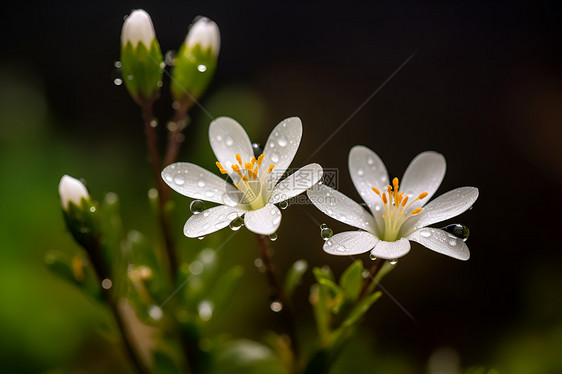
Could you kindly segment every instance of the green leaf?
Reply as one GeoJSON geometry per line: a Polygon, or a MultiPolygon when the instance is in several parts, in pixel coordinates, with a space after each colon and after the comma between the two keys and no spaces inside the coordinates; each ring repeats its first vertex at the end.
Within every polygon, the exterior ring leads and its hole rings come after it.
{"type": "Polygon", "coordinates": [[[211,370],[213,374],[287,374],[283,364],[270,348],[250,340],[236,340],[218,348],[216,351],[216,357],[214,370],[211,370]]]}
{"type": "Polygon", "coordinates": [[[364,280],[362,275],[363,269],[363,264],[361,260],[358,260],[353,263],[345,270],[340,279],[340,285],[347,297],[349,299],[354,302],[358,297],[364,280]]]}
{"type": "Polygon", "coordinates": [[[295,262],[291,267],[288,272],[286,276],[284,287],[285,294],[288,299],[290,299],[296,287],[300,282],[308,267],[307,261],[301,259],[295,262]]]}
{"type": "Polygon", "coordinates": [[[327,279],[332,281],[336,281],[331,270],[327,267],[324,267],[320,268],[316,267],[314,268],[313,269],[313,273],[315,277],[318,282],[322,279],[327,279]]]}
{"type": "Polygon", "coordinates": [[[354,325],[368,310],[373,303],[383,294],[379,291],[372,294],[370,294],[365,297],[357,303],[343,323],[342,326],[347,327],[354,325]]]}
{"type": "Polygon", "coordinates": [[[208,296],[208,300],[214,305],[215,315],[221,311],[231,302],[235,295],[235,290],[238,286],[244,272],[243,266],[235,266],[227,271],[217,280],[208,296]]]}
{"type": "Polygon", "coordinates": [[[49,269],[62,278],[76,285],[81,288],[96,299],[100,299],[101,295],[100,288],[94,271],[88,260],[79,255],[72,257],[64,252],[49,252],[45,258],[45,262],[49,268],[49,269]]]}

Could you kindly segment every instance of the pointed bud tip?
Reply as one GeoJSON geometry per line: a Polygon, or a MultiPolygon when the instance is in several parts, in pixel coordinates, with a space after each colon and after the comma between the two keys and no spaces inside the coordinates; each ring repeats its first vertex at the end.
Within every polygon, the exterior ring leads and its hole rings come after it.
{"type": "Polygon", "coordinates": [[[217,57],[220,49],[220,34],[219,29],[216,23],[206,17],[199,16],[191,26],[185,40],[185,43],[188,48],[193,48],[198,43],[203,51],[210,48],[214,56],[217,57]]]}
{"type": "Polygon", "coordinates": [[[149,49],[152,42],[155,38],[155,32],[151,18],[147,12],[141,9],[137,9],[132,11],[130,15],[125,19],[122,30],[121,37],[122,46],[124,46],[130,41],[134,47],[140,42],[143,42],[149,49]]]}
{"type": "Polygon", "coordinates": [[[59,194],[62,206],[65,211],[69,208],[69,202],[73,202],[75,204],[79,206],[82,198],[89,199],[90,197],[88,192],[84,184],[77,179],[69,176],[65,174],[61,179],[59,185],[59,194]]]}

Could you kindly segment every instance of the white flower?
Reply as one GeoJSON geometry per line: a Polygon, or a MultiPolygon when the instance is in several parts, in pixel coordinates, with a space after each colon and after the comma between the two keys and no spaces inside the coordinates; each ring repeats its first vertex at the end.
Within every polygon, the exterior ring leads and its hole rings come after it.
{"type": "Polygon", "coordinates": [[[218,55],[220,47],[220,36],[219,29],[216,23],[205,17],[199,17],[195,23],[190,28],[185,40],[186,47],[189,49],[194,48],[198,43],[202,51],[204,51],[210,48],[215,57],[218,55]]]}
{"type": "Polygon", "coordinates": [[[263,235],[273,234],[279,227],[281,219],[281,212],[275,205],[303,192],[319,181],[323,172],[319,164],[310,164],[301,168],[282,181],[278,182],[289,166],[295,155],[302,136],[302,124],[298,117],[287,118],[276,126],[269,137],[262,155],[255,159],[251,141],[242,126],[232,118],[221,117],[210,123],[209,134],[211,146],[218,160],[216,164],[221,174],[228,174],[233,181],[233,185],[209,171],[191,163],[174,163],[163,170],[162,177],[169,186],[180,194],[196,199],[200,199],[220,204],[190,217],[184,226],[184,234],[191,238],[203,236],[226,227],[235,219],[243,215],[245,226],[252,232],[263,235]]]}
{"type": "Polygon", "coordinates": [[[473,187],[461,187],[445,193],[424,206],[436,191],[444,177],[446,166],[444,156],[435,152],[424,152],[415,157],[407,168],[400,185],[398,178],[394,178],[391,186],[386,168],[381,159],[371,150],[363,146],[355,146],[349,153],[349,168],[352,180],[357,190],[373,214],[368,213],[362,206],[341,193],[324,185],[319,185],[307,191],[308,197],[318,209],[335,219],[361,229],[337,234],[325,242],[323,249],[330,254],[339,255],[353,255],[370,251],[373,256],[385,259],[396,259],[408,253],[410,249],[410,240],[415,241],[434,251],[462,260],[467,260],[470,256],[468,248],[463,240],[443,230],[426,226],[457,216],[471,207],[478,197],[478,189],[473,187]]]}
{"type": "Polygon", "coordinates": [[[82,198],[89,199],[90,197],[88,192],[86,188],[83,183],[76,179],[65,174],[61,179],[59,185],[59,194],[62,206],[64,210],[69,210],[69,203],[71,202],[80,207],[82,198]]]}
{"type": "Polygon", "coordinates": [[[123,26],[121,36],[121,41],[123,46],[126,46],[130,41],[134,49],[140,41],[148,48],[150,48],[152,42],[155,38],[155,31],[150,17],[148,13],[141,9],[133,11],[125,20],[123,26]]]}

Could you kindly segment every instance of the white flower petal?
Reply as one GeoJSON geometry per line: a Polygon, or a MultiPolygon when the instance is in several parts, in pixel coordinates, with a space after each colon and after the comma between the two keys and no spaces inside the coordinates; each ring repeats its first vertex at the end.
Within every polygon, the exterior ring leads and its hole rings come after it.
{"type": "Polygon", "coordinates": [[[244,210],[224,205],[220,205],[203,211],[201,213],[192,215],[187,221],[184,227],[184,235],[191,238],[201,237],[219,230],[229,225],[236,218],[243,215],[246,211],[244,210]]]}
{"type": "Polygon", "coordinates": [[[129,41],[132,45],[135,49],[139,43],[143,42],[146,47],[150,49],[152,41],[155,39],[155,33],[152,21],[148,13],[142,9],[138,9],[131,12],[131,13],[125,20],[122,28],[121,39],[122,45],[126,46],[129,41]]]}
{"type": "Polygon", "coordinates": [[[417,197],[420,193],[427,192],[428,196],[421,200],[419,200],[412,204],[410,211],[426,204],[436,191],[441,183],[444,177],[446,169],[446,162],[443,155],[432,151],[428,151],[419,154],[412,160],[405,172],[400,184],[399,190],[411,199],[417,197]]]}
{"type": "Polygon", "coordinates": [[[377,234],[377,231],[374,219],[362,206],[338,191],[331,188],[323,184],[316,185],[306,191],[311,202],[321,211],[331,217],[339,221],[364,230],[377,234]]]}
{"type": "Polygon", "coordinates": [[[373,215],[378,226],[378,232],[382,232],[384,226],[384,222],[382,216],[384,213],[384,207],[381,198],[372,191],[372,186],[382,191],[389,183],[389,179],[386,167],[382,161],[375,152],[364,146],[355,146],[350,151],[348,160],[349,170],[354,185],[361,197],[369,207],[373,215]]]}
{"type": "MultiPolygon", "coordinates": [[[[319,181],[323,173],[322,167],[318,164],[312,163],[301,168],[291,175],[278,183],[270,194],[269,203],[274,204],[284,201],[305,191],[319,181]]],[[[269,193],[269,191],[264,191],[265,185],[262,189],[262,193],[269,193]]]]}
{"type": "Polygon", "coordinates": [[[300,118],[296,117],[290,117],[279,123],[273,130],[270,135],[264,148],[264,158],[260,169],[260,173],[264,173],[271,164],[275,165],[273,172],[267,176],[266,183],[270,183],[273,187],[290,165],[299,147],[302,136],[302,124],[300,118]]]}
{"type": "Polygon", "coordinates": [[[216,175],[205,169],[195,164],[178,162],[168,166],[162,171],[162,178],[172,189],[181,194],[192,198],[205,200],[222,204],[235,205],[230,196],[235,194],[237,189],[216,175]]]}
{"type": "Polygon", "coordinates": [[[408,219],[403,225],[400,231],[401,236],[405,236],[423,227],[439,222],[443,221],[461,214],[472,206],[478,197],[479,193],[478,189],[474,187],[462,187],[450,191],[438,197],[426,205],[419,214],[408,219]]]}
{"type": "Polygon", "coordinates": [[[371,254],[376,257],[391,260],[399,258],[407,254],[410,250],[410,245],[409,240],[405,238],[401,238],[401,239],[393,242],[383,241],[379,241],[375,247],[371,250],[371,254]]]}
{"type": "Polygon", "coordinates": [[[360,254],[368,251],[374,247],[379,241],[379,239],[373,235],[365,231],[350,231],[340,233],[333,236],[324,243],[323,250],[329,254],[343,256],[360,254]]]}
{"type": "Polygon", "coordinates": [[[462,239],[458,238],[451,234],[439,229],[431,228],[423,228],[414,232],[408,236],[408,239],[415,241],[428,248],[439,253],[464,261],[470,259],[470,253],[466,244],[462,239]]]}
{"type": "Polygon", "coordinates": [[[86,188],[82,182],[75,178],[71,177],[65,174],[61,179],[59,183],[59,194],[62,206],[65,211],[69,208],[69,202],[71,202],[80,207],[82,198],[89,200],[90,198],[89,194],[86,188]]]}
{"type": "Polygon", "coordinates": [[[270,235],[276,232],[281,222],[281,212],[274,204],[268,204],[264,207],[257,210],[249,211],[245,214],[245,218],[244,222],[247,229],[257,234],[266,235],[270,235]]]}
{"type": "Polygon", "coordinates": [[[219,117],[211,122],[209,129],[209,137],[211,146],[218,160],[229,173],[233,173],[230,167],[233,163],[237,163],[235,155],[239,154],[244,162],[249,162],[253,156],[253,152],[250,140],[244,129],[238,122],[231,118],[227,117],[219,117]]]}

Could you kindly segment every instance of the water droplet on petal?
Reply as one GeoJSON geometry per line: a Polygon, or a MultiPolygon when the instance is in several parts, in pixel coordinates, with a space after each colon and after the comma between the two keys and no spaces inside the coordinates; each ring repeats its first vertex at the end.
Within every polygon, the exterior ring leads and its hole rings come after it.
{"type": "Polygon", "coordinates": [[[277,153],[273,153],[271,156],[272,163],[273,162],[275,163],[279,161],[279,155],[277,153]]]}
{"type": "Polygon", "coordinates": [[[203,211],[205,210],[205,206],[204,201],[196,199],[198,200],[193,200],[190,205],[190,209],[193,214],[199,214],[203,211]]]}
{"type": "Polygon", "coordinates": [[[206,237],[203,236],[200,236],[196,239],[202,240],[206,237]]]}
{"type": "Polygon", "coordinates": [[[274,312],[278,312],[282,311],[283,307],[283,304],[279,301],[275,301],[270,304],[270,309],[274,312]]]}
{"type": "Polygon", "coordinates": [[[393,265],[397,264],[398,260],[399,259],[391,259],[393,260],[389,260],[389,262],[392,266],[393,265]]]}
{"type": "Polygon", "coordinates": [[[420,235],[426,238],[429,238],[431,235],[432,234],[428,231],[422,231],[421,230],[420,235]]]}
{"type": "Polygon", "coordinates": [[[368,157],[367,162],[368,165],[372,165],[374,163],[374,159],[372,157],[368,157]]]}
{"type": "Polygon", "coordinates": [[[375,260],[378,258],[373,254],[371,253],[370,252],[369,257],[370,259],[374,261],[375,260]]]}
{"type": "Polygon", "coordinates": [[[278,238],[278,234],[276,233],[271,234],[269,235],[269,239],[272,241],[276,241],[278,238]]]}
{"type": "Polygon", "coordinates": [[[326,223],[322,223],[320,226],[321,231],[322,230],[328,228],[328,225],[326,223]]]}
{"type": "Polygon", "coordinates": [[[283,136],[282,136],[278,138],[277,142],[280,147],[285,147],[287,144],[288,143],[286,138],[283,136]]]}
{"type": "Polygon", "coordinates": [[[443,230],[453,235],[458,238],[463,239],[461,240],[465,241],[468,239],[470,232],[469,228],[465,225],[459,224],[452,224],[441,228],[443,230]]]}
{"type": "Polygon", "coordinates": [[[357,175],[359,176],[363,176],[364,174],[364,170],[362,168],[358,168],[360,169],[357,169],[357,175]]]}
{"type": "MultiPolygon", "coordinates": [[[[279,208],[282,209],[286,209],[289,205],[288,201],[285,200],[285,201],[280,202],[279,204],[279,208]]],[[[273,209],[272,213],[276,212],[273,209]]]]}
{"type": "Polygon", "coordinates": [[[238,217],[232,221],[229,225],[230,229],[234,231],[236,231],[240,229],[243,226],[244,222],[242,218],[240,217],[238,217]]]}
{"type": "Polygon", "coordinates": [[[178,185],[183,185],[185,182],[185,178],[181,175],[176,175],[174,178],[174,183],[178,185]]]}
{"type": "Polygon", "coordinates": [[[230,147],[231,146],[232,146],[234,142],[231,136],[227,136],[225,140],[225,144],[230,147]]]}
{"type": "Polygon", "coordinates": [[[327,227],[321,230],[321,235],[322,239],[326,241],[327,240],[332,237],[333,233],[333,230],[327,227]]]}
{"type": "Polygon", "coordinates": [[[204,187],[206,184],[207,183],[203,180],[199,180],[198,182],[198,186],[200,187],[204,187]]]}

